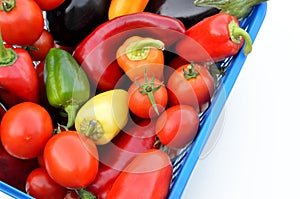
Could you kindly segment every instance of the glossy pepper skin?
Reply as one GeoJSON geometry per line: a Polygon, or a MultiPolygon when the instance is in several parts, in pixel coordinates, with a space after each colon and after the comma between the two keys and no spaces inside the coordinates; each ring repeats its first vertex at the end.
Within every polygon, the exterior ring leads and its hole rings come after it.
{"type": "Polygon", "coordinates": [[[116,52],[118,48],[128,37],[136,35],[137,36],[149,37],[160,40],[164,43],[166,48],[175,43],[178,39],[178,34],[184,34],[185,28],[182,22],[173,18],[151,13],[142,12],[138,13],[130,14],[115,18],[100,25],[77,46],[73,55],[77,61],[81,64],[94,85],[96,85],[99,90],[103,91],[112,90],[124,74],[124,73],[117,63],[116,58],[116,52]]]}
{"type": "Polygon", "coordinates": [[[8,47],[6,48],[3,44],[2,38],[0,35],[0,101],[8,108],[16,104],[21,102],[28,101],[38,103],[39,101],[39,91],[38,78],[31,58],[27,51],[21,48],[16,48],[8,47]]]}
{"type": "Polygon", "coordinates": [[[99,25],[104,22],[108,20],[108,11],[110,3],[110,0],[65,0],[61,5],[53,10],[46,12],[46,18],[48,22],[49,26],[49,30],[56,42],[61,45],[71,46],[75,46],[84,38],[89,34],[99,25]]]}
{"type": "Polygon", "coordinates": [[[90,85],[87,77],[85,73],[72,56],[71,54],[64,50],[56,48],[51,48],[49,52],[46,57],[45,64],[44,75],[46,87],[46,92],[48,101],[50,105],[56,108],[61,108],[66,112],[68,116],[68,120],[67,127],[72,127],[75,121],[75,116],[79,106],[88,100],[90,96],[90,85]]]}
{"type": "Polygon", "coordinates": [[[127,165],[139,154],[144,152],[149,149],[153,148],[156,140],[155,137],[155,120],[142,119],[136,122],[129,121],[125,128],[109,143],[98,148],[99,152],[100,162],[97,176],[92,184],[91,184],[85,189],[91,192],[99,198],[97,199],[105,199],[114,182],[118,176],[127,165]]]}
{"type": "Polygon", "coordinates": [[[252,41],[250,35],[246,31],[239,27],[239,21],[233,16],[226,13],[219,13],[201,21],[190,28],[186,32],[186,36],[181,41],[177,43],[176,50],[177,54],[190,62],[210,62],[214,61],[215,62],[220,61],[224,59],[233,55],[237,54],[245,42],[244,53],[246,55],[250,53],[252,49],[252,41]]]}

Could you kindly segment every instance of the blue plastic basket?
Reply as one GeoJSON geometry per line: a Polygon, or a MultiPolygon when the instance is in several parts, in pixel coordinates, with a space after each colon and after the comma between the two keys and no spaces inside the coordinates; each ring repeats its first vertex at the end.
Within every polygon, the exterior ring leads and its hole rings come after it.
{"type": "MultiPolygon", "coordinates": [[[[173,164],[174,170],[173,180],[171,186],[171,188],[168,199],[179,199],[183,192],[191,174],[209,137],[218,118],[231,91],[243,65],[247,58],[241,50],[237,55],[228,59],[219,64],[221,68],[225,69],[225,75],[219,80],[219,84],[215,92],[215,94],[211,104],[205,112],[201,117],[201,127],[199,131],[197,136],[192,144],[183,152],[177,157],[173,164]]],[[[253,42],[257,35],[265,17],[267,9],[267,3],[265,2],[254,7],[254,8],[250,15],[240,23],[240,26],[247,30],[253,42]]]]}
{"type": "MultiPolygon", "coordinates": [[[[212,102],[206,111],[200,116],[201,124],[201,128],[193,143],[180,153],[173,162],[174,172],[170,191],[168,199],[179,199],[181,196],[192,172],[208,139],[217,120],[230,93],[242,67],[247,57],[246,57],[241,50],[237,55],[217,64],[225,70],[226,75],[219,79],[219,83],[215,92],[212,102]]],[[[256,5],[249,17],[242,21],[240,25],[247,30],[247,31],[251,36],[253,43],[263,22],[267,9],[267,2],[256,5]]],[[[33,199],[32,197],[0,181],[0,195],[2,199],[9,199],[13,198],[18,199],[33,199]]]]}

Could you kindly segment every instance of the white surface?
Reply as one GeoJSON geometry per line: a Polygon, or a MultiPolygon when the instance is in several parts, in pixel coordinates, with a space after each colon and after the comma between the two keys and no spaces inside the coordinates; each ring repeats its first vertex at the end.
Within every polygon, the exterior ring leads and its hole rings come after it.
{"type": "Polygon", "coordinates": [[[289,0],[281,1],[269,0],[266,17],[253,46],[253,51],[248,57],[224,108],[223,115],[217,124],[216,128],[221,135],[214,149],[209,155],[199,159],[182,196],[183,199],[265,199],[269,198],[276,199],[300,199],[300,119],[299,115],[300,109],[300,91],[299,84],[300,66],[299,62],[300,54],[299,10],[297,1],[289,0]]]}

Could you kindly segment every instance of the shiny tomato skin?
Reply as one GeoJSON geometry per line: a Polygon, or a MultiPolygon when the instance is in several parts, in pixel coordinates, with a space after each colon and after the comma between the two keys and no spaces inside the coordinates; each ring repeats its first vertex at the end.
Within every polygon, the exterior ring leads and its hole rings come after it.
{"type": "Polygon", "coordinates": [[[67,193],[68,189],[59,185],[48,175],[47,171],[43,168],[36,168],[29,174],[26,180],[25,189],[26,193],[35,198],[36,199],[46,199],[44,198],[51,199],[63,199],[64,197],[67,193]]]}
{"type": "Polygon", "coordinates": [[[28,50],[29,53],[33,61],[43,61],[51,48],[54,47],[54,40],[50,32],[44,29],[42,32],[42,33],[38,39],[32,44],[30,46],[28,50]]]}
{"type": "Polygon", "coordinates": [[[171,75],[168,80],[167,84],[169,101],[170,106],[181,104],[192,105],[196,110],[200,112],[203,105],[210,102],[211,98],[213,95],[215,89],[215,85],[214,80],[207,68],[203,66],[198,64],[194,64],[194,70],[200,73],[194,78],[186,79],[184,75],[183,69],[187,71],[190,64],[185,64],[176,69],[171,75]]]}
{"type": "Polygon", "coordinates": [[[35,1],[39,6],[42,10],[47,11],[49,11],[54,9],[61,5],[65,0],[35,0],[35,1]]]}
{"type": "Polygon", "coordinates": [[[35,103],[29,102],[24,102],[16,105],[10,108],[5,114],[2,119],[1,124],[1,139],[3,146],[8,153],[15,157],[23,159],[28,159],[35,158],[42,153],[43,149],[47,142],[51,137],[53,132],[53,128],[52,121],[50,114],[41,106],[35,103]]]}
{"type": "Polygon", "coordinates": [[[176,148],[178,149],[183,148],[189,144],[193,140],[197,133],[199,128],[200,122],[197,111],[192,106],[186,105],[176,105],[169,108],[158,117],[156,124],[156,128],[157,136],[162,144],[171,148],[176,148]]]}
{"type": "Polygon", "coordinates": [[[30,45],[37,40],[40,36],[44,28],[44,19],[42,13],[42,11],[38,5],[34,0],[16,0],[16,5],[11,11],[7,12],[0,10],[0,15],[1,33],[4,41],[10,44],[14,44],[24,46],[30,45]]]}
{"type": "MultiPolygon", "coordinates": [[[[146,94],[141,94],[140,91],[139,85],[135,82],[133,82],[130,86],[128,90],[129,97],[128,102],[129,109],[137,116],[141,118],[153,118],[158,116],[158,115],[155,111],[151,102],[148,95],[146,94]]],[[[161,86],[158,90],[154,91],[153,92],[154,99],[157,107],[159,115],[164,110],[168,102],[168,95],[166,87],[164,86],[160,80],[155,79],[154,82],[154,87],[161,85],[161,86]]],[[[145,80],[144,78],[141,78],[137,80],[140,84],[144,84],[145,80]]]]}
{"type": "Polygon", "coordinates": [[[44,150],[44,157],[45,167],[48,173],[54,181],[63,186],[67,188],[74,189],[82,188],[87,186],[93,181],[97,174],[99,162],[98,159],[98,153],[97,148],[93,141],[75,131],[63,131],[59,133],[54,135],[47,143],[44,150]]]}

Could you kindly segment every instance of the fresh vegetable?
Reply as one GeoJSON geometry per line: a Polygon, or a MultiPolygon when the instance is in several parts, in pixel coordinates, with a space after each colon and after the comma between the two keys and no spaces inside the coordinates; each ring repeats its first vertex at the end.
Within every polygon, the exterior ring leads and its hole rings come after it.
{"type": "Polygon", "coordinates": [[[68,117],[67,127],[73,126],[75,118],[76,113],[80,106],[89,99],[90,95],[90,86],[88,78],[83,70],[76,61],[71,54],[64,50],[56,48],[51,48],[49,52],[46,57],[45,66],[45,79],[47,98],[51,106],[58,108],[61,108],[67,113],[68,117]]]}
{"type": "Polygon", "coordinates": [[[214,7],[218,9],[220,9],[221,12],[224,12],[229,14],[237,18],[238,19],[242,19],[248,17],[251,12],[254,6],[259,4],[260,3],[267,1],[268,0],[194,0],[194,4],[197,6],[205,6],[214,7]]]}
{"type": "Polygon", "coordinates": [[[214,80],[208,69],[201,65],[192,63],[190,64],[185,64],[175,70],[169,78],[167,86],[168,90],[169,103],[171,106],[180,104],[184,104],[192,106],[199,112],[201,111],[201,108],[204,104],[209,103],[214,93],[215,87],[214,80]]]}
{"type": "Polygon", "coordinates": [[[128,95],[127,91],[120,89],[115,89],[113,90],[107,91],[96,95],[86,102],[79,110],[76,116],[75,123],[75,127],[78,132],[92,139],[96,144],[101,145],[106,144],[112,140],[120,131],[127,123],[128,119],[128,111],[129,113],[128,104],[128,95]]]}
{"type": "Polygon", "coordinates": [[[41,168],[39,167],[30,172],[26,180],[25,189],[27,194],[28,194],[36,199],[46,199],[44,198],[51,199],[57,199],[64,198],[64,197],[67,193],[68,189],[58,184],[50,177],[45,169],[46,168],[41,168]]]}
{"type": "Polygon", "coordinates": [[[28,52],[21,48],[12,48],[10,47],[6,48],[3,44],[2,38],[0,35],[0,96],[0,100],[5,106],[10,107],[20,102],[29,101],[37,103],[39,101],[38,86],[38,78],[36,73],[34,67],[32,60],[28,52]]]}
{"type": "Polygon", "coordinates": [[[0,133],[1,131],[1,139],[3,146],[8,153],[15,157],[23,159],[28,159],[35,158],[42,153],[43,150],[46,143],[52,135],[53,129],[51,116],[49,114],[43,107],[37,104],[30,102],[24,102],[16,105],[10,108],[5,114],[2,119],[0,133]]]}
{"type": "Polygon", "coordinates": [[[126,0],[111,0],[108,13],[108,19],[110,20],[116,17],[125,15],[144,11],[145,8],[149,0],[136,0],[133,2],[131,2],[131,3],[126,0]]]}
{"type": "Polygon", "coordinates": [[[61,45],[72,46],[76,46],[83,39],[89,34],[99,25],[104,22],[108,20],[108,11],[110,3],[110,0],[65,0],[61,5],[56,8],[46,12],[46,17],[48,24],[49,30],[56,42],[61,45]]]}
{"type": "Polygon", "coordinates": [[[132,160],[126,168],[121,173],[116,180],[107,196],[107,199],[122,199],[132,198],[155,199],[163,199],[167,197],[169,191],[172,175],[173,169],[170,160],[169,156],[165,153],[159,150],[155,149],[150,149],[145,152],[140,154],[132,160]]]}
{"type": "Polygon", "coordinates": [[[195,109],[191,106],[187,105],[174,105],[169,108],[159,116],[157,120],[156,127],[157,136],[162,144],[169,147],[178,149],[183,148],[189,144],[194,138],[198,132],[200,120],[199,119],[198,114],[195,109]]]}
{"type": "Polygon", "coordinates": [[[155,79],[153,75],[150,81],[145,73],[144,77],[137,79],[131,85],[128,90],[129,97],[128,102],[129,109],[137,116],[143,118],[153,118],[158,116],[162,112],[163,112],[168,102],[168,95],[167,90],[162,81],[155,79]]]}
{"type": "Polygon", "coordinates": [[[85,189],[91,192],[99,198],[97,199],[105,199],[114,182],[118,176],[131,161],[139,154],[144,152],[149,149],[153,148],[156,140],[155,137],[155,120],[142,119],[136,122],[132,121],[129,121],[125,128],[109,143],[105,145],[100,146],[99,151],[100,160],[98,172],[97,176],[94,181],[85,189]],[[116,157],[118,158],[111,158],[116,157]]]}
{"type": "Polygon", "coordinates": [[[25,185],[27,177],[31,171],[38,167],[38,163],[36,158],[30,159],[21,159],[10,155],[3,147],[1,141],[0,143],[0,181],[1,181],[21,191],[25,192],[25,185]]]}
{"type": "Polygon", "coordinates": [[[149,0],[149,2],[146,7],[144,11],[156,13],[162,15],[172,17],[178,19],[183,22],[186,28],[190,28],[192,26],[205,18],[213,15],[218,13],[219,11],[217,8],[211,7],[202,6],[198,7],[193,4],[194,0],[149,0]]]}
{"type": "Polygon", "coordinates": [[[61,5],[65,0],[35,0],[36,2],[43,11],[49,11],[54,9],[61,5]]]}
{"type": "Polygon", "coordinates": [[[30,45],[39,38],[43,30],[44,26],[44,21],[42,11],[38,5],[34,0],[2,0],[0,4],[0,27],[3,40],[9,44],[15,44],[23,46],[30,45]]]}
{"type": "Polygon", "coordinates": [[[133,81],[143,76],[145,71],[147,74],[154,75],[158,80],[163,80],[164,58],[163,50],[164,48],[164,43],[159,40],[157,40],[150,38],[145,38],[137,36],[132,36],[127,39],[118,49],[116,55],[117,61],[119,65],[123,70],[128,77],[133,81]]]}
{"type": "Polygon", "coordinates": [[[149,37],[160,40],[165,44],[165,48],[167,48],[178,40],[178,34],[181,34],[185,32],[185,28],[182,22],[173,18],[151,13],[140,12],[121,16],[104,23],[99,26],[77,46],[74,52],[74,57],[82,66],[93,84],[96,85],[99,90],[104,91],[110,90],[115,88],[115,86],[123,75],[124,74],[122,70],[118,65],[116,59],[116,52],[118,48],[125,40],[131,36],[138,36],[149,37]]]}
{"type": "Polygon", "coordinates": [[[96,146],[93,141],[84,136],[81,136],[78,132],[74,131],[63,131],[59,133],[54,135],[47,143],[44,149],[44,155],[45,167],[49,175],[55,182],[64,187],[75,189],[83,188],[90,184],[96,176],[99,164],[98,153],[96,146]]]}
{"type": "Polygon", "coordinates": [[[233,55],[237,54],[243,45],[245,40],[244,53],[245,55],[249,54],[252,49],[252,41],[250,35],[243,29],[239,25],[239,21],[234,17],[226,13],[219,13],[201,21],[186,31],[186,36],[177,44],[176,49],[177,54],[190,62],[194,61],[203,62],[215,62],[220,61],[233,55]]]}
{"type": "Polygon", "coordinates": [[[48,53],[50,49],[54,47],[54,40],[52,36],[49,32],[48,30],[44,29],[42,33],[38,39],[33,43],[25,48],[29,53],[33,61],[43,61],[48,53]]]}

